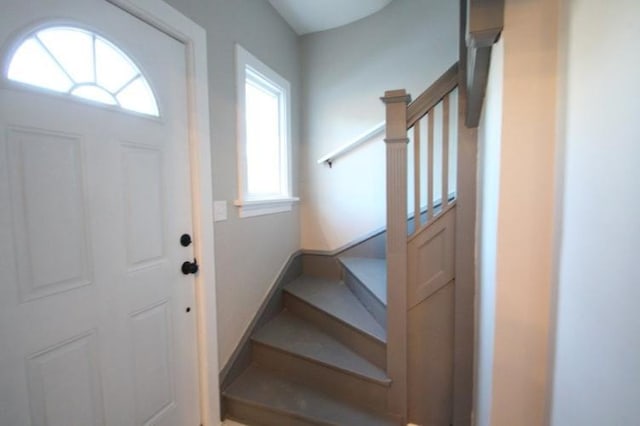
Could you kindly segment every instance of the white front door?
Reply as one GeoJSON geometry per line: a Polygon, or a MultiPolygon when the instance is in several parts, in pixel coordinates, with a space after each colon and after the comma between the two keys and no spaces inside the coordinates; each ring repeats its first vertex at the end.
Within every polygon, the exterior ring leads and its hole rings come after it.
{"type": "Polygon", "coordinates": [[[119,426],[140,425],[199,426],[194,277],[181,272],[181,263],[193,260],[193,245],[182,246],[180,236],[192,233],[192,207],[189,172],[186,55],[185,45],[103,0],[12,0],[4,3],[0,15],[0,51],[3,68],[0,80],[0,426],[119,426]],[[96,34],[91,48],[83,52],[82,43],[43,43],[44,37],[34,38],[39,31],[53,27],[80,28],[83,34],[96,34]],[[141,75],[149,83],[149,93],[138,80],[136,88],[123,90],[126,66],[95,40],[106,40],[129,57],[141,75]],[[30,52],[8,79],[11,59],[25,40],[31,39],[30,50],[42,49],[55,58],[55,65],[65,69],[62,75],[49,60],[30,52]],[[35,74],[24,79],[34,81],[42,74],[54,90],[42,89],[12,80],[29,71],[35,74]],[[73,63],[89,58],[95,62],[93,68],[73,63]],[[157,107],[157,118],[147,96],[152,91],[157,107]]]}

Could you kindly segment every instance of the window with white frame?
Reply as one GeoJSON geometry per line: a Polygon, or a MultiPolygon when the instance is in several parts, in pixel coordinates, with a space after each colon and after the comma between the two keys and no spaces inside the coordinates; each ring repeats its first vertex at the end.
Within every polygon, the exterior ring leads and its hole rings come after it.
{"type": "Polygon", "coordinates": [[[291,195],[291,178],[290,113],[290,83],[240,46],[236,44],[236,60],[238,111],[238,150],[239,196],[235,203],[239,208],[240,217],[247,217],[289,211],[298,199],[291,195]]]}

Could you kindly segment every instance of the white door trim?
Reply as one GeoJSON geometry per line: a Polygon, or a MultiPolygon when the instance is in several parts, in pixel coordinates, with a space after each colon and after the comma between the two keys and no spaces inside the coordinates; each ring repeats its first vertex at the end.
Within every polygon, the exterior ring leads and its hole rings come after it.
{"type": "Polygon", "coordinates": [[[199,273],[195,276],[198,338],[199,379],[201,421],[204,426],[220,424],[220,405],[218,375],[219,370],[217,328],[216,295],[214,261],[214,245],[213,212],[208,90],[208,79],[206,33],[204,29],[161,0],[106,0],[173,37],[185,44],[187,53],[187,78],[188,90],[190,170],[193,206],[193,214],[194,252],[200,266],[199,273]]]}

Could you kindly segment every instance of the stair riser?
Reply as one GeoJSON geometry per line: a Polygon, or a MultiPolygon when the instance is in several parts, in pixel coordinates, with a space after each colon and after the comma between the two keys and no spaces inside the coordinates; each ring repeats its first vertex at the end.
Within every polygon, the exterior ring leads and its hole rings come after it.
{"type": "Polygon", "coordinates": [[[310,322],[352,349],[355,352],[362,356],[381,369],[386,370],[386,345],[373,337],[367,335],[343,322],[331,315],[307,303],[285,291],[283,291],[283,298],[285,307],[293,313],[310,322]]]}
{"type": "Polygon", "coordinates": [[[383,413],[386,407],[388,387],[383,384],[373,382],[350,373],[333,368],[322,364],[254,341],[252,345],[252,352],[254,362],[279,374],[288,380],[314,388],[343,400],[383,413]]]}
{"type": "Polygon", "coordinates": [[[309,419],[302,419],[283,412],[258,406],[234,399],[225,397],[224,401],[226,408],[227,417],[245,424],[255,426],[328,426],[328,423],[323,423],[315,422],[309,419]]]}
{"type": "Polygon", "coordinates": [[[360,301],[367,310],[371,313],[374,318],[382,327],[386,329],[387,318],[386,307],[367,289],[365,285],[346,268],[343,268],[344,274],[344,282],[360,301]]]}

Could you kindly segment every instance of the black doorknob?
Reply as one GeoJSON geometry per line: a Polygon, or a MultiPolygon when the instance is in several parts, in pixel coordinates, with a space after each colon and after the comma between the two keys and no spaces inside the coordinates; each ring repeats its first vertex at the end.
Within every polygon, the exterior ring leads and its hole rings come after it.
{"type": "Polygon", "coordinates": [[[188,234],[183,234],[180,238],[180,244],[184,247],[188,247],[192,242],[191,236],[188,234]]]}
{"type": "Polygon", "coordinates": [[[192,274],[196,274],[198,271],[199,267],[196,259],[194,258],[193,262],[185,261],[182,265],[181,270],[183,274],[187,275],[192,274]]]}

